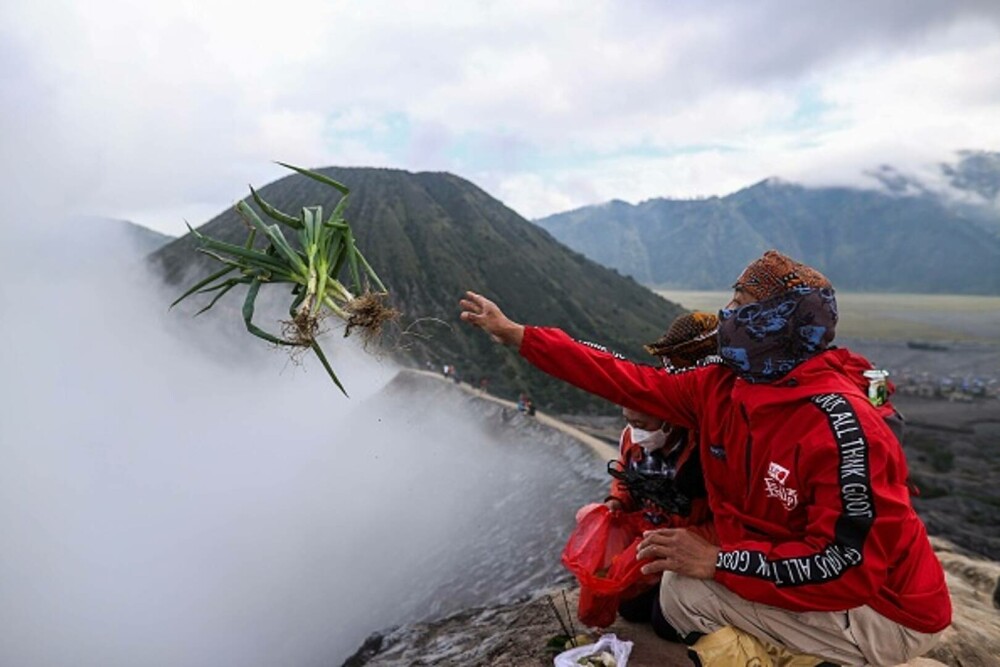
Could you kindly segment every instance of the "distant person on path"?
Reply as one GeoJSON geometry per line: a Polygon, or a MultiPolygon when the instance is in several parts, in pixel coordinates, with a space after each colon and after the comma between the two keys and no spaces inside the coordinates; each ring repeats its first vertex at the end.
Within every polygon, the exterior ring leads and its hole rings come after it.
{"type": "Polygon", "coordinates": [[[613,402],[698,431],[702,465],[719,546],[683,528],[650,531],[639,552],[646,573],[663,572],[660,601],[665,616],[704,665],[742,664],[778,647],[842,665],[896,665],[927,652],[951,621],[951,602],[943,570],[930,545],[925,528],[911,504],[906,460],[899,442],[867,395],[868,383],[861,374],[872,366],[851,351],[831,347],[837,321],[835,293],[829,281],[818,271],[771,250],[747,267],[735,284],[733,299],[720,313],[719,339],[720,363],[676,373],[639,365],[574,341],[561,330],[521,325],[508,319],[492,301],[470,291],[461,302],[463,320],[481,328],[548,373],[613,402]]]}
{"type": "Polygon", "coordinates": [[[532,399],[525,393],[521,392],[518,399],[517,406],[518,411],[527,415],[528,416],[534,416],[536,411],[535,405],[532,399]]]}
{"type": "MultiPolygon", "coordinates": [[[[685,527],[694,530],[710,541],[716,542],[699,457],[697,435],[649,414],[623,407],[622,412],[627,424],[620,434],[619,457],[609,470],[613,477],[610,493],[604,502],[610,510],[637,515],[635,523],[648,529],[685,527]]],[[[645,347],[668,368],[690,368],[716,353],[717,318],[714,314],[697,312],[678,317],[659,340],[645,347]]],[[[655,632],[665,638],[677,640],[677,636],[663,618],[658,599],[660,586],[658,582],[647,590],[619,602],[618,613],[627,620],[634,622],[651,622],[655,632]]]]}
{"type": "Polygon", "coordinates": [[[442,373],[444,378],[453,380],[456,384],[460,382],[460,378],[456,369],[455,365],[451,364],[445,364],[442,369],[442,373]]]}

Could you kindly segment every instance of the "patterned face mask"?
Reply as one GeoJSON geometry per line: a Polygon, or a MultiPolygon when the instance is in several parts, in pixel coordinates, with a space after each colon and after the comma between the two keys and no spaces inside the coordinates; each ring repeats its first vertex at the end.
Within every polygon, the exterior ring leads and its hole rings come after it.
{"type": "Polygon", "coordinates": [[[779,379],[803,362],[827,348],[833,339],[838,316],[835,296],[833,288],[818,288],[800,287],[768,299],[733,309],[722,309],[719,314],[719,351],[724,363],[746,381],[754,383],[766,383],[779,379]]]}

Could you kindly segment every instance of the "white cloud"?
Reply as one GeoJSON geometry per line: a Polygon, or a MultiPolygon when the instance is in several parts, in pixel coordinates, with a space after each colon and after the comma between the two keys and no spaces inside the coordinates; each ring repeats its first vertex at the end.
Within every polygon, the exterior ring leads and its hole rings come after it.
{"type": "Polygon", "coordinates": [[[0,104],[0,125],[7,148],[0,172],[7,189],[23,198],[35,181],[59,182],[62,200],[83,212],[130,217],[177,234],[183,229],[180,212],[213,205],[222,210],[250,183],[261,185],[283,174],[270,160],[452,170],[507,198],[529,217],[554,212],[553,206],[590,204],[590,198],[721,193],[775,173],[790,179],[855,179],[864,169],[899,158],[940,161],[959,148],[997,148],[1000,86],[996,69],[1000,14],[992,3],[854,2],[830,6],[784,2],[703,4],[534,2],[417,3],[373,2],[346,4],[301,0],[251,8],[221,0],[141,3],[97,0],[85,6],[66,0],[9,4],[0,10],[5,37],[0,66],[11,92],[0,104]]]}
{"type": "Polygon", "coordinates": [[[322,159],[324,152],[322,148],[325,122],[323,115],[315,111],[296,111],[283,109],[262,114],[258,121],[258,138],[259,146],[271,154],[279,154],[286,156],[283,160],[298,164],[313,164],[322,159]]]}

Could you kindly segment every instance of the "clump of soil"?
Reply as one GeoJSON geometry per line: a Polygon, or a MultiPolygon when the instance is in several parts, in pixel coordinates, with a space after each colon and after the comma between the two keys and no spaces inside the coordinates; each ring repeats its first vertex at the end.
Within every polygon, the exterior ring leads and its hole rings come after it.
{"type": "MultiPolygon", "coordinates": [[[[361,332],[366,346],[380,337],[386,323],[398,320],[400,312],[386,304],[387,294],[366,292],[345,305],[344,309],[348,314],[344,335],[346,337],[357,327],[361,332]]],[[[302,307],[291,320],[281,320],[282,334],[291,359],[296,364],[300,363],[302,353],[314,345],[318,337],[326,331],[322,324],[330,312],[322,308],[318,314],[310,314],[310,308],[302,307]]]]}
{"type": "Polygon", "coordinates": [[[348,303],[344,309],[350,314],[345,328],[344,337],[349,336],[354,328],[359,328],[362,332],[365,343],[375,340],[380,336],[386,323],[397,320],[400,315],[399,311],[386,304],[386,294],[382,293],[365,292],[348,303]]]}
{"type": "Polygon", "coordinates": [[[288,321],[282,321],[284,335],[287,340],[298,346],[306,347],[310,346],[321,332],[320,326],[322,317],[310,314],[308,307],[297,312],[292,320],[288,321]]]}

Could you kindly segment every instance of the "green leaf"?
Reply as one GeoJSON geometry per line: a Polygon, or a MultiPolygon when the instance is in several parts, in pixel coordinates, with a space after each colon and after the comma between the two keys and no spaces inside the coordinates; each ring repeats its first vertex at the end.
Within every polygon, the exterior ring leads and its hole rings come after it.
{"type": "Polygon", "coordinates": [[[324,230],[327,240],[326,255],[327,263],[332,267],[336,267],[336,271],[331,268],[331,275],[335,275],[339,270],[338,261],[342,259],[344,248],[344,233],[342,229],[336,228],[328,228],[324,230]]]}
{"type": "Polygon", "coordinates": [[[300,239],[302,243],[302,249],[308,254],[311,248],[318,245],[321,241],[321,216],[322,214],[321,207],[304,207],[302,210],[302,217],[303,227],[300,233],[300,239]]]}
{"type": "Polygon", "coordinates": [[[239,284],[248,284],[251,280],[248,278],[242,278],[238,279],[232,279],[220,286],[213,288],[222,290],[204,307],[195,313],[194,317],[198,316],[212,308],[218,300],[234,287],[239,284]]]}
{"type": "Polygon", "coordinates": [[[373,269],[363,255],[359,250],[356,254],[358,259],[362,264],[369,277],[373,280],[379,291],[384,292],[388,291],[383,284],[373,269]]]}
{"type": "Polygon", "coordinates": [[[262,227],[264,223],[254,210],[244,201],[241,200],[235,204],[234,209],[247,224],[251,226],[251,230],[262,227]]]}
{"type": "Polygon", "coordinates": [[[339,243],[336,249],[336,253],[331,262],[331,267],[330,275],[335,278],[339,278],[339,275],[349,254],[346,235],[340,238],[339,243]]]}
{"type": "Polygon", "coordinates": [[[290,245],[277,225],[266,225],[245,202],[241,201],[236,204],[238,210],[255,227],[265,234],[270,241],[272,246],[277,249],[292,266],[295,270],[301,272],[304,276],[307,272],[307,268],[301,257],[290,245]]]}
{"type": "Polygon", "coordinates": [[[254,250],[248,250],[241,246],[230,244],[205,237],[203,243],[205,247],[197,249],[220,261],[224,261],[220,255],[231,255],[230,260],[244,260],[238,264],[249,268],[265,268],[269,270],[290,273],[294,270],[283,258],[254,250]]]}
{"type": "Polygon", "coordinates": [[[358,253],[353,235],[350,229],[345,231],[345,246],[347,259],[351,277],[353,284],[353,290],[355,294],[359,294],[362,289],[358,264],[358,253]]]}
{"type": "Polygon", "coordinates": [[[302,289],[301,290],[297,284],[295,289],[293,287],[292,294],[296,296],[289,308],[289,315],[294,319],[296,315],[296,310],[303,302],[306,296],[306,291],[302,289]]]}
{"type": "Polygon", "coordinates": [[[231,278],[215,285],[203,288],[197,293],[202,294],[207,294],[222,289],[231,284],[240,283],[248,284],[253,279],[247,276],[240,278],[231,278]]]}
{"type": "Polygon", "coordinates": [[[298,167],[278,161],[276,163],[299,173],[321,183],[327,184],[341,192],[345,196],[350,193],[350,189],[346,186],[320,173],[307,169],[298,167]]]}
{"type": "Polygon", "coordinates": [[[311,343],[311,347],[319,359],[333,381],[345,396],[348,397],[348,394],[334,372],[321,348],[315,340],[311,343]]]}
{"type": "Polygon", "coordinates": [[[304,275],[308,275],[308,267],[302,255],[298,252],[290,245],[277,225],[269,225],[264,228],[272,244],[292,265],[295,269],[304,275]]]}
{"type": "Polygon", "coordinates": [[[328,219],[323,221],[323,206],[304,206],[300,217],[296,218],[272,206],[251,186],[251,198],[239,201],[234,208],[250,229],[246,244],[240,246],[209,237],[188,226],[198,244],[198,251],[224,264],[224,268],[201,280],[186,291],[170,307],[196,293],[213,294],[211,301],[195,314],[205,313],[237,285],[249,285],[242,307],[242,315],[247,332],[277,346],[311,347],[335,385],[346,396],[346,391],[316,340],[299,340],[297,336],[286,338],[269,332],[254,324],[255,304],[262,284],[266,282],[290,284],[293,299],[288,312],[294,318],[304,302],[311,285],[315,287],[316,300],[312,307],[326,306],[334,314],[346,319],[348,315],[341,306],[353,296],[338,277],[346,264],[356,292],[362,289],[361,279],[374,282],[385,293],[385,288],[366,259],[359,251],[350,226],[344,219],[350,188],[318,172],[278,161],[279,164],[308,178],[336,189],[341,195],[328,219]],[[292,246],[279,224],[297,230],[296,246],[301,241],[301,251],[292,246]],[[254,245],[259,231],[266,236],[268,242],[254,245]],[[266,224],[259,212],[277,224],[266,224]]]}
{"type": "Polygon", "coordinates": [[[201,288],[235,270],[238,267],[230,266],[212,274],[200,281],[190,288],[174,301],[170,304],[169,308],[172,308],[189,296],[201,290],[201,288]]]}
{"type": "Polygon", "coordinates": [[[249,186],[254,200],[264,213],[276,221],[281,222],[295,229],[302,229],[302,222],[297,218],[281,211],[264,201],[253,187],[249,186]]]}
{"type": "Polygon", "coordinates": [[[255,307],[255,303],[261,284],[261,280],[254,278],[250,284],[242,310],[243,317],[247,330],[252,334],[267,341],[278,345],[289,346],[295,346],[299,344],[277,337],[261,329],[252,323],[255,307]]]}
{"type": "MultiPolygon", "coordinates": [[[[348,198],[346,195],[341,198],[327,222],[327,224],[336,224],[339,222],[343,221],[343,212],[348,202],[348,198]]],[[[342,224],[346,226],[346,222],[342,224]]]]}

